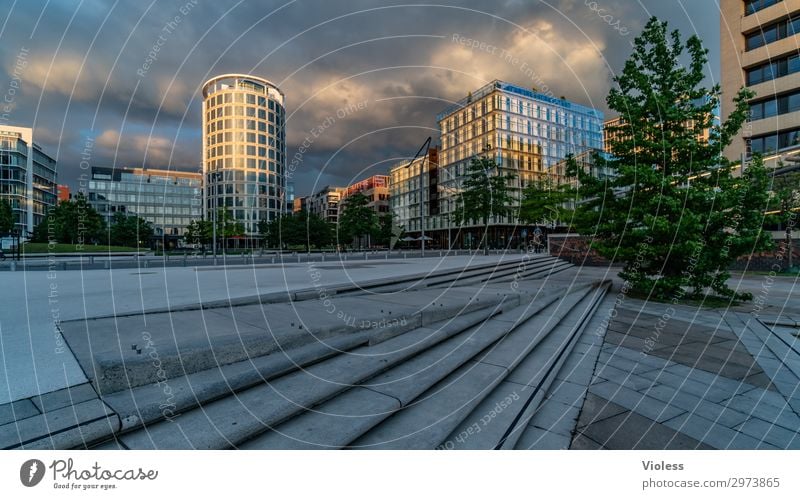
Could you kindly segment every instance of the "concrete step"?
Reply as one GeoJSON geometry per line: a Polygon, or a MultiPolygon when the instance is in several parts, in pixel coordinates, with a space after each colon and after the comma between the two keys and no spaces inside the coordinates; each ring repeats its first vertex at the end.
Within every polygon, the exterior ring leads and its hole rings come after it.
{"type": "Polygon", "coordinates": [[[537,349],[539,344],[571,309],[572,305],[591,290],[587,287],[575,291],[536,311],[520,307],[496,317],[492,321],[505,321],[514,329],[499,341],[482,352],[460,368],[444,378],[406,406],[358,439],[350,443],[347,447],[378,449],[430,449],[438,447],[452,448],[452,444],[447,442],[447,437],[507,376],[531,350],[537,349]]]}
{"type": "Polygon", "coordinates": [[[574,265],[568,262],[562,261],[558,261],[560,262],[552,265],[553,266],[539,269],[532,269],[523,273],[518,276],[513,276],[499,279],[495,282],[505,282],[516,279],[534,279],[554,275],[560,272],[568,269],[574,267],[574,265]]]}
{"type": "Polygon", "coordinates": [[[462,285],[476,284],[490,282],[506,282],[526,278],[534,278],[543,275],[549,275],[573,266],[569,263],[552,257],[547,259],[528,261],[518,264],[511,269],[507,269],[490,274],[486,274],[461,282],[462,285]]]}
{"type": "Polygon", "coordinates": [[[508,312],[516,317],[527,310],[529,318],[560,298],[563,292],[542,297],[534,303],[529,303],[490,318],[476,325],[405,362],[351,389],[354,393],[341,395],[310,410],[247,442],[239,447],[247,449],[288,449],[341,448],[401,407],[406,407],[422,393],[500,339],[506,337],[522,322],[504,319],[508,312]],[[345,404],[340,400],[343,396],[364,401],[362,409],[345,404]],[[386,409],[380,412],[369,412],[377,407],[386,409]]]}
{"type": "Polygon", "coordinates": [[[579,335],[589,318],[593,315],[599,301],[605,294],[607,288],[605,284],[581,293],[573,293],[563,300],[563,312],[553,320],[554,326],[546,338],[526,355],[509,366],[509,374],[451,433],[444,443],[445,448],[462,449],[512,449],[523,430],[543,399],[549,385],[554,380],[558,370],[577,341],[579,335]]]}
{"type": "Polygon", "coordinates": [[[438,290],[422,290],[383,298],[376,296],[320,296],[318,300],[300,302],[246,305],[236,307],[119,317],[82,321],[63,321],[59,327],[85,372],[102,396],[136,387],[149,385],[234,363],[342,336],[350,336],[372,328],[375,332],[369,341],[377,342],[419,327],[469,311],[494,306],[510,294],[477,290],[473,294],[458,292],[444,296],[438,290]]]}
{"type": "Polygon", "coordinates": [[[596,312],[582,332],[577,342],[556,375],[539,407],[522,432],[515,446],[516,449],[560,450],[569,448],[572,440],[572,432],[575,428],[586,396],[586,387],[590,385],[608,324],[609,311],[613,309],[616,297],[608,292],[598,307],[596,312]]]}
{"type": "MultiPolygon", "coordinates": [[[[336,356],[238,393],[234,396],[224,398],[177,416],[170,421],[162,421],[118,437],[128,448],[145,449],[217,449],[234,447],[310,408],[336,396],[353,386],[393,367],[486,319],[486,311],[478,310],[426,327],[421,327],[375,345],[360,347],[346,354],[336,356]]],[[[503,302],[490,310],[492,315],[503,311],[503,302]]]]}
{"type": "Polygon", "coordinates": [[[425,287],[434,287],[444,285],[448,286],[465,284],[476,279],[481,282],[494,276],[512,274],[519,269],[521,265],[529,265],[543,266],[558,259],[547,255],[542,255],[537,257],[508,262],[504,262],[491,267],[486,267],[479,269],[466,269],[458,274],[450,276],[445,279],[434,278],[426,279],[424,283],[425,287]]]}

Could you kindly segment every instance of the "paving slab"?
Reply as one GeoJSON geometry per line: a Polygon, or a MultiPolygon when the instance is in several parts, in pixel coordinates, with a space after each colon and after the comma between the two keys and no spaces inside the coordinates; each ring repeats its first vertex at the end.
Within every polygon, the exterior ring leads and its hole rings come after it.
{"type": "Polygon", "coordinates": [[[719,424],[732,428],[740,424],[750,417],[745,413],[741,412],[726,406],[725,403],[714,403],[676,388],[670,387],[665,385],[661,385],[647,390],[647,395],[679,408],[683,409],[688,412],[698,415],[719,424]]]}
{"type": "Polygon", "coordinates": [[[716,449],[737,450],[747,449],[751,450],[775,448],[774,446],[705,418],[697,414],[686,413],[664,423],[668,427],[698,440],[716,449]]]}
{"type": "Polygon", "coordinates": [[[25,399],[1,405],[0,406],[0,426],[19,420],[28,418],[40,414],[40,412],[30,399],[25,399]]]}
{"type": "Polygon", "coordinates": [[[654,398],[609,381],[606,381],[601,383],[593,384],[588,388],[589,392],[611,401],[647,418],[657,422],[662,422],[673,418],[685,412],[685,410],[679,408],[665,403],[659,400],[654,398]]]}
{"type": "Polygon", "coordinates": [[[634,412],[629,411],[617,415],[602,419],[580,429],[578,434],[586,437],[608,449],[621,450],[671,450],[676,449],[683,450],[708,449],[708,446],[693,438],[634,412]]]}
{"type": "Polygon", "coordinates": [[[38,440],[56,439],[57,434],[68,431],[73,428],[86,425],[95,421],[103,420],[106,428],[110,427],[107,422],[108,418],[116,416],[99,398],[88,401],[42,414],[37,415],[0,426],[0,448],[7,449],[21,447],[28,447],[38,440]]]}
{"type": "Polygon", "coordinates": [[[743,433],[782,449],[800,449],[800,429],[790,430],[758,418],[751,418],[738,425],[735,429],[743,433]]]}
{"type": "Polygon", "coordinates": [[[98,398],[98,395],[90,383],[82,384],[33,397],[31,401],[36,405],[40,412],[47,412],[64,407],[74,405],[92,399],[98,398]]]}
{"type": "Polygon", "coordinates": [[[629,410],[608,400],[591,393],[587,393],[582,406],[576,427],[577,430],[592,424],[617,415],[629,412],[629,410]]]}

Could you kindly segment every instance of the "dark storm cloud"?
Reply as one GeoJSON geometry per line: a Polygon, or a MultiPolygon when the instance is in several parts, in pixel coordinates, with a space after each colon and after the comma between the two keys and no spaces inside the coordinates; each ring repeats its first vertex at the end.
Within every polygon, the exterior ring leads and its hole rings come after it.
{"type": "Polygon", "coordinates": [[[586,0],[488,2],[467,0],[432,6],[409,2],[302,0],[285,2],[180,0],[109,3],[98,1],[18,2],[10,10],[0,37],[0,92],[7,92],[20,51],[26,50],[26,63],[8,122],[22,126],[35,125],[38,141],[59,159],[60,180],[71,182],[77,177],[80,154],[87,136],[96,140],[91,163],[196,169],[200,162],[200,87],[211,76],[231,72],[251,73],[270,79],[285,91],[290,118],[287,127],[288,155],[292,158],[316,126],[331,124],[306,147],[293,177],[300,196],[327,184],[344,184],[370,174],[386,172],[398,159],[412,155],[428,135],[436,135],[435,113],[494,78],[548,91],[606,111],[605,95],[630,50],[630,44],[651,14],[661,16],[686,34],[698,32],[712,51],[711,78],[717,72],[718,26],[717,6],[711,2],[682,2],[586,0]]]}

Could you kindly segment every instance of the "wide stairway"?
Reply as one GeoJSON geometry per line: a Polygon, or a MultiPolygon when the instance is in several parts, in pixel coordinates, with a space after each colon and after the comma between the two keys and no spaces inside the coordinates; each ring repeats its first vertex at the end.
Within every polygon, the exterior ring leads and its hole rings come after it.
{"type": "MultiPolygon", "coordinates": [[[[282,336],[270,327],[272,347],[259,346],[255,355],[243,344],[240,357],[227,346],[225,359],[207,367],[215,355],[213,342],[202,348],[195,342],[170,352],[163,342],[156,370],[153,355],[138,364],[110,366],[106,354],[104,371],[85,367],[103,415],[65,429],[56,440],[50,435],[11,447],[126,449],[356,449],[506,449],[535,446],[546,422],[533,426],[536,416],[554,412],[545,410],[554,387],[564,383],[584,356],[579,344],[597,320],[595,314],[609,287],[609,281],[581,282],[574,271],[553,276],[570,265],[543,255],[525,263],[518,261],[446,275],[432,275],[411,285],[395,282],[330,298],[342,312],[367,318],[358,325],[339,319],[339,326],[319,335],[313,321],[306,327],[290,324],[295,336],[282,336]],[[194,361],[180,370],[166,368],[171,357],[182,359],[185,354],[194,361]]],[[[229,316],[253,322],[256,309],[268,322],[275,307],[316,307],[319,323],[337,321],[335,315],[324,314],[316,296],[303,303],[242,305],[226,309],[229,316]]],[[[101,319],[94,327],[105,331],[109,326],[101,319]]],[[[315,312],[301,308],[295,312],[304,317],[315,312]]],[[[158,318],[147,316],[152,325],[158,318]]]]}

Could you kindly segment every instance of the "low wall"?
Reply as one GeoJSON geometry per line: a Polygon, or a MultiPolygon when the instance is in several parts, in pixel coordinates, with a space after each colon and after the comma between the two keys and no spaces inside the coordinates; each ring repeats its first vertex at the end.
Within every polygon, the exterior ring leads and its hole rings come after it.
{"type": "MultiPolygon", "coordinates": [[[[576,265],[597,266],[609,266],[613,262],[601,256],[595,251],[589,248],[590,237],[575,235],[556,235],[548,236],[548,243],[550,254],[558,257],[576,265]]],[[[783,239],[775,239],[775,247],[771,250],[741,257],[730,266],[730,270],[771,271],[787,270],[789,265],[788,253],[783,239]]],[[[800,266],[800,239],[793,239],[792,263],[795,266],[800,266]]]]}

